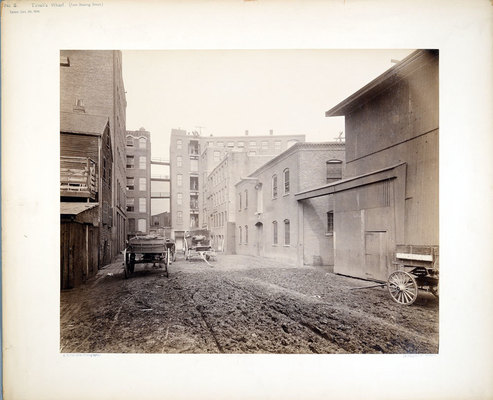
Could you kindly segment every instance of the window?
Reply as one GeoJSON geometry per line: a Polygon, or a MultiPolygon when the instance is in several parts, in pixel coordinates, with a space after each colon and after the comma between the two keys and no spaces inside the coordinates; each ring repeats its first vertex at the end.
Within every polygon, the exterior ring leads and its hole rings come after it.
{"type": "Polygon", "coordinates": [[[146,219],[138,219],[138,231],[142,232],[146,232],[147,228],[146,219]]]}
{"type": "Polygon", "coordinates": [[[177,156],[177,167],[182,167],[182,156],[177,156]]]}
{"type": "Polygon", "coordinates": [[[147,166],[146,165],[147,161],[146,156],[140,156],[139,159],[139,169],[146,169],[147,166]]]}
{"type": "Polygon", "coordinates": [[[135,199],[133,198],[128,198],[126,204],[126,208],[128,212],[132,212],[134,211],[134,207],[135,199]]]}
{"type": "Polygon", "coordinates": [[[289,173],[289,169],[285,169],[283,172],[284,182],[284,195],[289,194],[290,189],[290,185],[289,178],[290,180],[289,173]]]}
{"type": "Polygon", "coordinates": [[[277,198],[278,193],[277,188],[278,190],[277,183],[277,175],[273,175],[272,180],[272,197],[273,199],[277,198]]]}
{"type": "Polygon", "coordinates": [[[248,227],[249,226],[245,225],[245,244],[248,244],[248,227]]]}
{"type": "Polygon", "coordinates": [[[177,193],[177,205],[182,205],[183,199],[183,194],[181,193],[177,193]]]}
{"type": "Polygon", "coordinates": [[[290,244],[290,222],[287,218],[285,221],[284,219],[284,245],[289,246],[290,244]]]}
{"type": "Polygon", "coordinates": [[[126,167],[127,169],[134,168],[135,164],[135,158],[136,157],[127,155],[126,158],[126,167]]]}
{"type": "Polygon", "coordinates": [[[127,184],[127,190],[134,190],[135,181],[134,177],[128,177],[126,178],[127,184]]]}
{"type": "Polygon", "coordinates": [[[268,150],[268,143],[267,141],[263,141],[262,140],[261,145],[262,150],[268,150]]]}
{"type": "Polygon", "coordinates": [[[146,188],[147,184],[146,186],[147,181],[146,183],[146,178],[139,178],[139,189],[140,191],[144,191],[148,190],[146,188]]]}
{"type": "Polygon", "coordinates": [[[139,212],[146,212],[146,198],[139,198],[139,212]]]}
{"type": "Polygon", "coordinates": [[[218,142],[217,145],[219,147],[224,147],[224,143],[222,142],[218,142]]]}
{"type": "Polygon", "coordinates": [[[199,190],[199,186],[198,177],[190,177],[190,190],[193,191],[197,191],[199,190]]]}
{"type": "Polygon", "coordinates": [[[239,244],[242,244],[242,228],[240,225],[239,230],[239,244]]]}
{"type": "Polygon", "coordinates": [[[178,211],[177,214],[177,222],[178,224],[182,224],[183,222],[183,213],[182,211],[178,211]]]}
{"type": "Polygon", "coordinates": [[[326,162],[326,182],[328,183],[336,181],[342,179],[342,162],[343,161],[334,159],[326,162]]]}
{"type": "Polygon", "coordinates": [[[129,232],[133,233],[134,231],[135,233],[135,220],[134,218],[130,218],[128,219],[129,225],[129,232]]]}
{"type": "Polygon", "coordinates": [[[327,233],[333,233],[334,229],[334,215],[333,211],[329,211],[328,213],[327,211],[327,233]]]}
{"type": "Polygon", "coordinates": [[[182,185],[182,178],[183,178],[182,174],[177,174],[177,186],[181,187],[182,185]]]}
{"type": "Polygon", "coordinates": [[[214,161],[218,161],[220,160],[220,156],[221,152],[219,151],[214,151],[213,154],[213,159],[214,161]]]}
{"type": "Polygon", "coordinates": [[[256,144],[257,146],[256,142],[252,141],[249,142],[249,147],[253,149],[256,148],[256,144]]]}
{"type": "Polygon", "coordinates": [[[237,144],[237,147],[242,148],[244,148],[244,143],[243,141],[239,141],[237,144]]]}
{"type": "Polygon", "coordinates": [[[176,143],[176,148],[177,150],[181,150],[182,148],[182,140],[180,139],[178,139],[176,143]]]}
{"type": "Polygon", "coordinates": [[[140,138],[139,139],[139,148],[144,149],[146,148],[146,145],[147,139],[142,137],[140,138]]]}
{"type": "Polygon", "coordinates": [[[234,148],[234,142],[228,142],[227,145],[228,148],[234,148]]]}
{"type": "Polygon", "coordinates": [[[280,152],[281,150],[281,141],[275,141],[274,144],[274,149],[276,153],[280,152]]]}
{"type": "Polygon", "coordinates": [[[248,191],[249,190],[245,189],[245,209],[249,208],[248,207],[248,191]]]}
{"type": "Polygon", "coordinates": [[[273,244],[276,245],[278,244],[278,225],[277,221],[273,221],[272,225],[273,239],[273,244]]]}
{"type": "Polygon", "coordinates": [[[239,196],[239,211],[241,211],[242,207],[242,200],[241,191],[238,196],[239,196]]]}
{"type": "Polygon", "coordinates": [[[129,147],[133,147],[134,145],[134,140],[132,136],[127,136],[126,141],[126,145],[129,147]]]}
{"type": "Polygon", "coordinates": [[[190,162],[190,171],[194,172],[198,172],[199,168],[198,163],[198,159],[191,159],[190,162]]]}

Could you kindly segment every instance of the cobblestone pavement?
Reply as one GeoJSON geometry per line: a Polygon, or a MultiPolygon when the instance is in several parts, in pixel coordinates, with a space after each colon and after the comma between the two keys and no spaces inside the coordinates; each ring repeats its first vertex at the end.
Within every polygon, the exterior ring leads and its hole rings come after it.
{"type": "Polygon", "coordinates": [[[93,279],[82,287],[61,293],[61,352],[122,353],[432,353],[438,352],[438,300],[424,292],[412,306],[401,306],[393,302],[385,288],[351,290],[371,283],[334,274],[321,267],[292,267],[270,260],[247,256],[219,255],[210,267],[203,261],[186,261],[180,257],[170,266],[168,279],[161,268],[139,264],[131,278],[124,279],[121,261],[108,265],[93,279]]]}

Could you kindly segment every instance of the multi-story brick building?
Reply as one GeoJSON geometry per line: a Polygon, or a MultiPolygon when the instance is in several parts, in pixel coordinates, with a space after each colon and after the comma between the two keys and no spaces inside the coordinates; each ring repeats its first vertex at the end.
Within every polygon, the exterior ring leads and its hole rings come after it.
{"type": "Polygon", "coordinates": [[[141,127],[138,131],[127,131],[126,138],[126,168],[127,174],[126,178],[127,200],[128,234],[130,236],[137,234],[148,234],[151,223],[151,184],[151,146],[150,133],[141,127]]]}
{"type": "Polygon", "coordinates": [[[343,143],[298,143],[276,157],[236,184],[236,253],[260,256],[278,259],[290,264],[303,265],[334,265],[333,231],[332,218],[333,206],[331,199],[314,199],[300,203],[296,201],[295,194],[308,188],[341,178],[344,165],[345,155],[343,143]]]}
{"type": "Polygon", "coordinates": [[[207,226],[207,214],[204,193],[207,176],[224,157],[226,153],[236,150],[246,152],[250,155],[277,155],[295,143],[306,140],[304,135],[274,135],[272,130],[269,135],[261,136],[249,136],[247,130],[244,136],[227,136],[219,137],[211,136],[205,137],[196,132],[190,133],[180,129],[173,129],[170,138],[170,204],[173,236],[179,250],[183,245],[184,232],[189,229],[207,226]]]}
{"type": "Polygon", "coordinates": [[[273,155],[249,155],[244,151],[232,151],[225,154],[223,159],[212,171],[207,177],[204,195],[204,205],[203,212],[205,216],[204,220],[207,227],[211,230],[213,245],[216,250],[231,254],[235,252],[235,213],[237,200],[235,196],[235,185],[241,178],[246,176],[273,158],[273,155]]]}
{"type": "Polygon", "coordinates": [[[437,248],[439,239],[438,228],[438,145],[439,123],[438,102],[439,98],[438,51],[420,50],[413,53],[333,108],[326,112],[326,116],[345,116],[346,166],[343,180],[299,193],[296,197],[301,202],[321,196],[334,197],[334,226],[336,233],[336,250],[334,271],[346,275],[385,281],[390,273],[395,270],[394,255],[398,245],[437,248]]]}
{"type": "Polygon", "coordinates": [[[110,214],[110,223],[112,234],[112,239],[109,245],[109,253],[114,256],[125,247],[126,232],[125,187],[126,176],[125,165],[126,100],[122,74],[122,57],[120,51],[102,50],[61,50],[60,55],[60,111],[65,112],[73,112],[75,107],[84,107],[86,114],[106,116],[109,120],[113,157],[113,164],[111,181],[113,185],[110,214]]]}

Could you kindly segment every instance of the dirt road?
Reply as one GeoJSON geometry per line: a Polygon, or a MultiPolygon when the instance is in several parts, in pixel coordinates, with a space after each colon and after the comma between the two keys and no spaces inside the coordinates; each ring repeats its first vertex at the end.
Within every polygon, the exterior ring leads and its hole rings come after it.
{"type": "Polygon", "coordinates": [[[131,279],[124,280],[121,263],[112,264],[98,272],[97,277],[82,287],[61,293],[61,352],[122,353],[423,353],[436,353],[438,349],[438,300],[424,293],[412,306],[400,306],[392,301],[385,289],[349,290],[370,283],[333,274],[320,267],[292,267],[254,257],[222,255],[210,268],[204,261],[190,262],[179,259],[170,267],[169,279],[165,277],[162,270],[139,264],[131,279]]]}

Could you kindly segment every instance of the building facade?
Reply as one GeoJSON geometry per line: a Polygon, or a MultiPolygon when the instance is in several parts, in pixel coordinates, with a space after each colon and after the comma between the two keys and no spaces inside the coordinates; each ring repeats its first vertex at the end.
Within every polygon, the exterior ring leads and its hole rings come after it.
{"type": "Polygon", "coordinates": [[[223,160],[208,174],[204,190],[204,202],[203,215],[205,216],[203,226],[211,230],[212,240],[213,247],[218,251],[224,252],[227,254],[235,254],[235,215],[237,199],[236,200],[235,184],[243,177],[248,175],[273,158],[271,155],[250,155],[244,151],[232,151],[225,154],[223,160]]]}
{"type": "Polygon", "coordinates": [[[61,50],[60,55],[60,111],[65,112],[73,112],[74,107],[83,107],[88,114],[108,117],[109,121],[114,165],[112,169],[112,195],[110,211],[110,223],[112,235],[109,252],[113,256],[117,255],[125,246],[127,217],[125,207],[126,203],[125,188],[126,175],[125,170],[126,99],[122,75],[122,56],[120,51],[104,50],[61,50]]]}
{"type": "Polygon", "coordinates": [[[299,193],[296,199],[303,201],[320,196],[332,196],[334,200],[334,219],[336,238],[335,272],[351,276],[385,281],[390,273],[396,269],[393,261],[397,245],[431,246],[438,247],[438,154],[439,116],[438,55],[438,51],[418,50],[412,54],[326,113],[327,116],[345,116],[346,167],[343,181],[299,193]]]}
{"type": "Polygon", "coordinates": [[[86,114],[84,108],[79,105],[75,112],[61,112],[60,119],[60,197],[61,233],[60,244],[61,253],[60,264],[61,289],[68,289],[78,286],[94,275],[100,267],[111,262],[110,246],[112,238],[111,225],[112,173],[113,165],[111,135],[108,117],[86,114]]]}
{"type": "Polygon", "coordinates": [[[149,234],[151,222],[151,146],[150,133],[141,127],[138,131],[127,131],[126,138],[126,198],[127,204],[126,209],[128,221],[128,237],[138,234],[149,234]]]}
{"type": "Polygon", "coordinates": [[[269,135],[261,136],[249,136],[247,130],[244,136],[219,137],[211,136],[205,137],[196,132],[191,133],[180,129],[173,129],[170,138],[170,207],[172,219],[172,234],[178,249],[183,248],[184,233],[188,230],[201,227],[206,227],[208,222],[208,214],[205,193],[208,175],[223,159],[226,154],[233,151],[243,151],[250,155],[269,155],[273,156],[282,152],[295,143],[306,140],[304,135],[274,135],[272,130],[269,135]]]}
{"type": "Polygon", "coordinates": [[[298,143],[276,157],[236,184],[236,253],[270,258],[297,265],[333,265],[333,227],[330,222],[332,207],[332,199],[316,199],[301,203],[295,200],[295,194],[304,190],[342,177],[345,153],[343,143],[298,143]]]}

